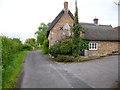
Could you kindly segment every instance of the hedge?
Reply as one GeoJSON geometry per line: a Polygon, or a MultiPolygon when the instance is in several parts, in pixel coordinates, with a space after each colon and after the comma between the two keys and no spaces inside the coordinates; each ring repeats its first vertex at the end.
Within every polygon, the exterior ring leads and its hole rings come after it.
{"type": "Polygon", "coordinates": [[[13,53],[14,54],[21,51],[22,45],[21,41],[18,39],[12,39],[5,36],[0,36],[2,43],[2,65],[4,69],[7,65],[10,65],[8,64],[12,61],[13,57],[13,53]]]}
{"type": "Polygon", "coordinates": [[[42,47],[43,45],[43,49],[42,53],[44,54],[48,54],[49,52],[49,40],[47,39],[46,40],[45,39],[43,43],[42,47]]]}
{"type": "Polygon", "coordinates": [[[50,54],[55,57],[57,57],[59,55],[72,55],[72,44],[73,46],[72,41],[71,39],[65,39],[67,40],[63,40],[61,43],[57,43],[52,46],[51,46],[49,50],[50,50],[50,54]]]}
{"type": "Polygon", "coordinates": [[[66,55],[58,55],[56,59],[58,63],[59,62],[74,62],[74,58],[66,55]]]}

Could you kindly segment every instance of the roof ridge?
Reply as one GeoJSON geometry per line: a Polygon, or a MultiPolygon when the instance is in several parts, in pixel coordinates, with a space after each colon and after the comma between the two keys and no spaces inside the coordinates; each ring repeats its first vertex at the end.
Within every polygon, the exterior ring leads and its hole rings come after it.
{"type": "MultiPolygon", "coordinates": [[[[89,25],[97,25],[93,23],[79,22],[79,24],[83,24],[86,25],[84,24],[89,25]]],[[[106,26],[111,27],[113,26],[109,25],[98,24],[98,26],[106,26]]]]}

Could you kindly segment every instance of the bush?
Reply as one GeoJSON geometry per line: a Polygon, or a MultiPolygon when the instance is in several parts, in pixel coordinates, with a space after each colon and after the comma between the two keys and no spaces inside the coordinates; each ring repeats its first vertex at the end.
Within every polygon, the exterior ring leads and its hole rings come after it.
{"type": "Polygon", "coordinates": [[[48,54],[49,52],[49,40],[47,38],[45,41],[44,39],[43,46],[43,54],[48,54]]]}
{"type": "Polygon", "coordinates": [[[0,80],[2,80],[2,85],[3,90],[5,89],[3,88],[14,88],[15,85],[17,81],[22,67],[24,60],[25,56],[28,51],[23,51],[18,53],[17,53],[13,55],[14,58],[13,59],[6,68],[3,68],[2,73],[2,79],[1,78],[0,80]]]}
{"type": "Polygon", "coordinates": [[[69,56],[65,55],[58,55],[57,57],[57,61],[60,62],[73,62],[73,58],[69,56]]]}
{"type": "MultiPolygon", "coordinates": [[[[51,55],[55,57],[55,58],[59,55],[70,55],[68,56],[73,55],[73,47],[76,46],[72,43],[73,41],[73,39],[66,39],[62,41],[60,42],[62,43],[57,43],[50,47],[49,51],[51,55]]],[[[82,41],[81,46],[79,49],[81,53],[78,54],[81,55],[82,55],[82,52],[81,51],[85,49],[88,49],[88,45],[89,41],[84,40],[80,40],[82,41]]]]}
{"type": "Polygon", "coordinates": [[[32,50],[33,49],[31,45],[29,44],[23,44],[22,46],[22,50],[32,50]]]}
{"type": "MultiPolygon", "coordinates": [[[[2,81],[3,88],[8,88],[6,87],[10,88],[14,88],[13,87],[16,82],[16,78],[18,77],[20,70],[22,66],[23,60],[25,59],[23,59],[25,55],[26,52],[23,51],[22,53],[21,51],[27,48],[28,49],[29,47],[29,50],[33,48],[32,47],[28,45],[23,45],[21,41],[19,40],[21,39],[15,38],[9,38],[5,36],[0,36],[0,75],[1,73],[3,77],[2,78],[3,83],[2,81]],[[2,61],[2,66],[1,63],[1,59],[2,61]],[[8,85],[9,83],[10,87],[8,85]],[[2,73],[1,71],[2,69],[2,73]]],[[[0,84],[1,86],[1,82],[0,80],[0,84]]]]}
{"type": "Polygon", "coordinates": [[[0,36],[2,43],[2,64],[3,68],[4,68],[9,65],[9,64],[13,59],[13,54],[14,54],[21,51],[21,46],[22,44],[20,40],[16,38],[14,38],[12,39],[5,36],[0,36]]]}
{"type": "Polygon", "coordinates": [[[71,39],[65,39],[67,40],[63,40],[61,43],[60,49],[61,55],[72,55],[72,44],[73,46],[72,41],[71,39]]]}
{"type": "Polygon", "coordinates": [[[54,45],[50,47],[50,54],[55,57],[57,57],[59,55],[72,55],[72,40],[71,39],[67,39],[65,40],[64,40],[60,43],[54,44],[54,45]]]}
{"type": "Polygon", "coordinates": [[[60,49],[61,43],[58,43],[50,47],[49,51],[51,55],[55,57],[55,58],[59,55],[57,54],[62,54],[60,53],[60,49]]]}

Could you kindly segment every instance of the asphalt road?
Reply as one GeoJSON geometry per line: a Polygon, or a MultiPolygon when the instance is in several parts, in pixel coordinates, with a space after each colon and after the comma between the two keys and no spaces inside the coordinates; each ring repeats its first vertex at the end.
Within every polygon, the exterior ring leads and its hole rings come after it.
{"type": "Polygon", "coordinates": [[[65,64],[57,63],[50,60],[49,61],[49,56],[43,55],[42,55],[40,50],[36,51],[33,51],[28,53],[26,57],[21,75],[20,84],[20,88],[99,88],[97,87],[104,88],[108,88],[112,87],[116,85],[116,81],[118,81],[118,60],[117,56],[108,57],[98,61],[91,61],[83,63],[79,63],[65,64]]]}
{"type": "Polygon", "coordinates": [[[82,80],[86,83],[93,88],[113,88],[118,86],[118,75],[119,75],[118,72],[118,56],[110,56],[99,60],[92,61],[80,63],[75,63],[64,65],[66,64],[61,64],[61,65],[64,69],[70,73],[74,74],[77,77],[82,80]]]}

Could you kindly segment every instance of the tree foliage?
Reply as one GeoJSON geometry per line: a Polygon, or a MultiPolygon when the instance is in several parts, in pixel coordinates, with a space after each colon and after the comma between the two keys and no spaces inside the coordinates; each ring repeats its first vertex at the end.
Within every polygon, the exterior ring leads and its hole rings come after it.
{"type": "Polygon", "coordinates": [[[71,39],[66,39],[62,41],[60,42],[62,43],[57,43],[50,47],[50,54],[55,57],[57,57],[59,55],[72,55],[72,44],[73,46],[72,41],[71,39]]]}
{"type": "Polygon", "coordinates": [[[79,56],[80,54],[80,50],[82,38],[80,36],[80,31],[84,30],[83,29],[81,25],[79,24],[78,15],[78,9],[76,5],[76,10],[74,19],[73,32],[73,49],[72,50],[73,56],[79,56]]]}
{"type": "Polygon", "coordinates": [[[33,50],[33,47],[29,44],[23,44],[22,47],[22,51],[27,50],[33,50]]]}
{"type": "Polygon", "coordinates": [[[21,38],[13,38],[12,40],[22,44],[21,40],[19,39],[21,38]]]}
{"type": "Polygon", "coordinates": [[[36,39],[32,38],[28,38],[27,40],[26,38],[25,44],[29,44],[34,47],[36,47],[36,39]]]}
{"type": "Polygon", "coordinates": [[[15,38],[12,39],[5,36],[0,36],[0,38],[3,38],[1,39],[2,43],[2,66],[5,67],[9,65],[13,58],[13,54],[14,54],[21,51],[22,45],[21,41],[19,40],[21,39],[15,38]]]}
{"type": "Polygon", "coordinates": [[[43,54],[48,54],[49,52],[49,40],[47,38],[45,41],[44,39],[43,46],[43,54]]]}
{"type": "Polygon", "coordinates": [[[38,26],[38,30],[39,31],[35,32],[35,34],[37,38],[37,43],[42,45],[44,41],[46,38],[46,33],[48,26],[49,28],[50,23],[46,24],[45,23],[41,23],[39,27],[38,26]]]}

